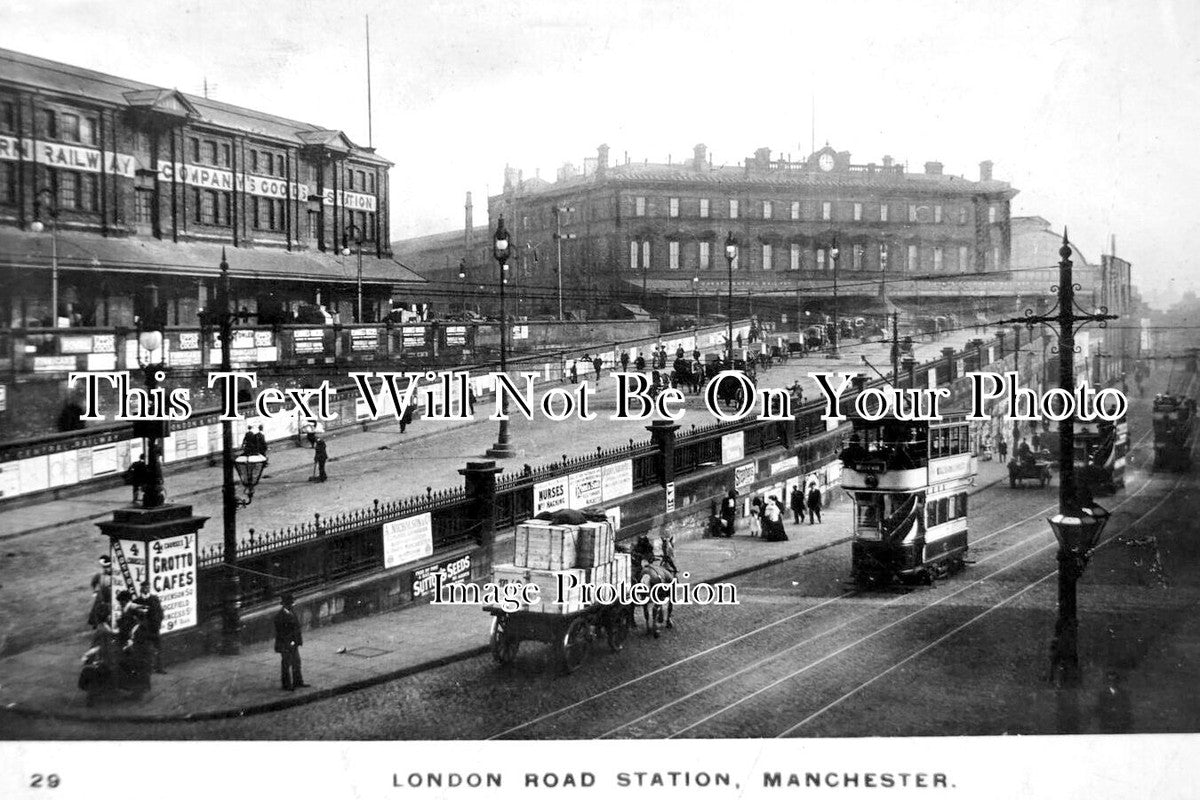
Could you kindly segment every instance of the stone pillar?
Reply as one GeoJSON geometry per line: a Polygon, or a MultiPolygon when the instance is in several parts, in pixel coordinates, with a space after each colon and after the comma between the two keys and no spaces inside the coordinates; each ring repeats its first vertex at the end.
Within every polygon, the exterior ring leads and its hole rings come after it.
{"type": "Polygon", "coordinates": [[[476,574],[482,576],[490,576],[494,557],[493,550],[496,527],[496,475],[502,471],[493,460],[468,462],[466,468],[458,470],[460,475],[464,476],[466,493],[469,500],[466,511],[468,524],[474,529],[477,541],[481,548],[481,559],[480,570],[476,574]]]}
{"type": "Polygon", "coordinates": [[[674,480],[674,467],[673,458],[675,439],[675,433],[680,426],[669,420],[654,420],[652,424],[646,428],[651,434],[652,443],[659,449],[655,459],[656,471],[660,486],[665,487],[674,480]]]}
{"type": "Polygon", "coordinates": [[[952,383],[958,377],[955,368],[955,352],[953,347],[944,347],[942,350],[942,357],[947,361],[946,374],[946,383],[952,383]]]}
{"type": "Polygon", "coordinates": [[[1003,362],[1005,358],[1005,347],[1004,347],[1006,335],[1004,331],[999,331],[996,333],[997,343],[997,360],[1003,362]]]}

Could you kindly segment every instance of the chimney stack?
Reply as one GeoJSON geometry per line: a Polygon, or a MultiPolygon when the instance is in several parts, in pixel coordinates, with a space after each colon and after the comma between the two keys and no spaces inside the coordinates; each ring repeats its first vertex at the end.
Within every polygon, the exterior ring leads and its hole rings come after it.
{"type": "Polygon", "coordinates": [[[892,168],[894,162],[893,158],[889,155],[885,155],[883,158],[883,166],[886,170],[892,168]]]}
{"type": "Polygon", "coordinates": [[[707,149],[705,144],[701,143],[694,146],[694,157],[693,164],[695,171],[700,171],[705,167],[707,160],[707,149]]]}
{"type": "Polygon", "coordinates": [[[602,144],[597,147],[597,160],[595,172],[597,178],[601,179],[605,177],[609,164],[609,146],[606,144],[602,144]]]}
{"type": "Polygon", "coordinates": [[[764,169],[769,168],[771,149],[764,147],[756,149],[754,158],[756,167],[764,169]]]}
{"type": "Polygon", "coordinates": [[[931,162],[925,162],[924,169],[925,167],[925,174],[930,175],[943,175],[943,164],[940,162],[933,161],[931,162]]]}
{"type": "Polygon", "coordinates": [[[992,174],[993,162],[989,160],[986,160],[979,163],[979,181],[992,181],[992,174]]]}

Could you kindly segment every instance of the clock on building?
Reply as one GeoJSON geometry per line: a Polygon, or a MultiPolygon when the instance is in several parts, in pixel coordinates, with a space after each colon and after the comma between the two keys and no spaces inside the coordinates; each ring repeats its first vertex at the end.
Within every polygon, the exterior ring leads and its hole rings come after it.
{"type": "Polygon", "coordinates": [[[828,172],[832,170],[835,164],[833,155],[829,153],[823,153],[818,160],[818,165],[821,170],[828,172]]]}

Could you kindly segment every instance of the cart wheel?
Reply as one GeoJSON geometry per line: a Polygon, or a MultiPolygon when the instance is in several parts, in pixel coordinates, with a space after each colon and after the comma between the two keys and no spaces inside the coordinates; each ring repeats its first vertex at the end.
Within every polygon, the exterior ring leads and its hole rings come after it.
{"type": "Polygon", "coordinates": [[[519,648],[520,640],[512,635],[508,630],[506,617],[496,616],[493,622],[491,636],[492,655],[497,662],[503,665],[509,665],[514,662],[519,648]]]}
{"type": "Polygon", "coordinates": [[[570,674],[580,667],[586,660],[590,649],[589,632],[589,624],[585,618],[581,616],[571,621],[563,635],[560,646],[560,657],[565,674],[570,674]]]}
{"type": "Polygon", "coordinates": [[[627,615],[621,611],[610,615],[606,625],[606,632],[608,645],[613,652],[619,652],[624,649],[624,645],[629,632],[627,615]]]}

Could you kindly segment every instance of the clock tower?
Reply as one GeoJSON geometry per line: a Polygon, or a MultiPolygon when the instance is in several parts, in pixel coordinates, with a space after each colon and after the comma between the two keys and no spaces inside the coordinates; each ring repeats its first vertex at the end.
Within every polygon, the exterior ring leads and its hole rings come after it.
{"type": "Polygon", "coordinates": [[[807,161],[809,167],[824,173],[828,173],[843,169],[845,160],[842,154],[840,154],[831,147],[827,143],[825,147],[810,155],[807,161]]]}

